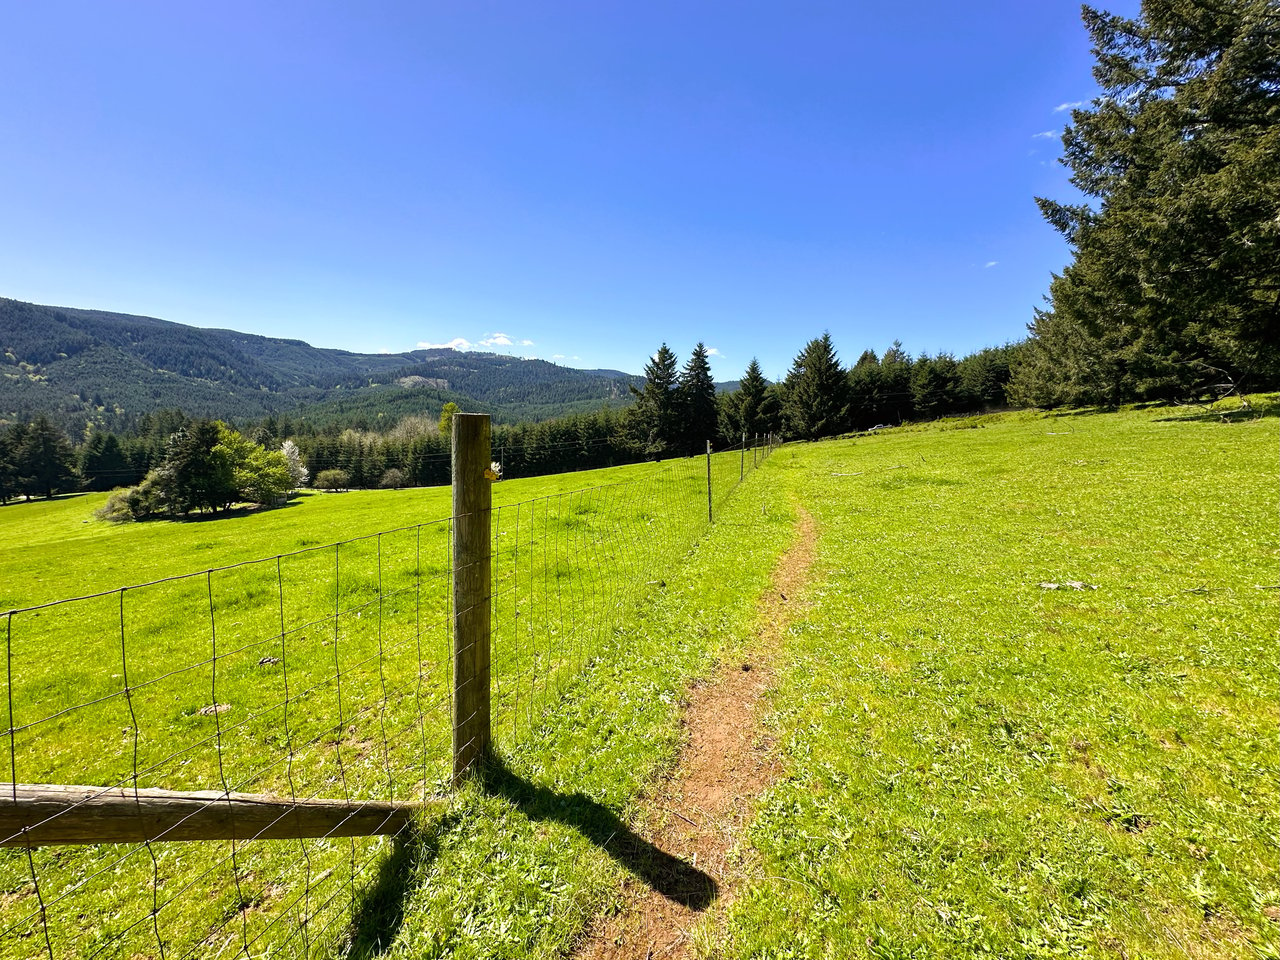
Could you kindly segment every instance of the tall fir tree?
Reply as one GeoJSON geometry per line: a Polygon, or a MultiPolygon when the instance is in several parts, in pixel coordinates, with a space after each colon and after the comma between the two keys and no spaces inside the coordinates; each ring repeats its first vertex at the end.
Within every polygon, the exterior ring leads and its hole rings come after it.
{"type": "Polygon", "coordinates": [[[88,490],[103,491],[131,485],[141,479],[130,464],[117,436],[113,433],[95,432],[81,452],[81,472],[88,490]]]}
{"type": "Polygon", "coordinates": [[[75,472],[75,456],[69,438],[44,415],[40,415],[28,425],[17,451],[18,471],[22,477],[25,491],[30,495],[50,499],[57,493],[75,489],[79,482],[75,472]]]}
{"type": "Polygon", "coordinates": [[[1063,136],[1064,157],[1073,185],[1093,203],[1073,204],[1037,198],[1043,215],[1073,246],[1074,261],[1049,284],[1049,309],[1036,311],[1028,347],[1015,368],[1010,389],[1016,400],[1035,404],[1092,403],[1205,394],[1224,385],[1266,387],[1280,382],[1280,124],[1280,28],[1274,0],[1224,0],[1211,4],[1181,0],[1143,0],[1137,19],[1114,16],[1086,6],[1083,15],[1097,61],[1093,73],[1102,93],[1087,107],[1074,110],[1063,136]]]}
{"type": "Polygon", "coordinates": [[[753,357],[745,371],[737,394],[738,421],[741,429],[749,439],[760,433],[768,432],[766,421],[766,401],[769,385],[756,358],[753,357]]]}
{"type": "Polygon", "coordinates": [[[17,424],[0,430],[0,504],[6,504],[21,493],[22,483],[19,471],[18,452],[25,427],[17,424]]]}
{"type": "Polygon", "coordinates": [[[646,456],[658,456],[671,452],[678,439],[677,427],[678,383],[676,356],[664,342],[645,366],[645,383],[642,390],[632,389],[637,402],[630,413],[636,444],[646,456]]]}
{"type": "Polygon", "coordinates": [[[712,376],[707,349],[702,342],[698,342],[680,374],[678,386],[679,422],[685,452],[700,453],[705,447],[706,442],[718,437],[718,409],[715,384],[712,376]]]}
{"type": "Polygon", "coordinates": [[[788,434],[800,439],[815,439],[836,434],[847,428],[848,406],[848,379],[838,360],[829,333],[810,341],[796,357],[785,381],[786,393],[784,414],[788,434]]]}

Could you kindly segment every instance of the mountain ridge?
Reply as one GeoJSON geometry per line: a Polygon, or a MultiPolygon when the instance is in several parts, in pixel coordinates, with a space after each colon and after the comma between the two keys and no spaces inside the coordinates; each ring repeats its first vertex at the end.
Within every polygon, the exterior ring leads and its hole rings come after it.
{"type": "Polygon", "coordinates": [[[81,308],[46,306],[0,297],[0,424],[45,412],[76,435],[91,428],[125,430],[145,414],[176,407],[190,414],[239,421],[286,415],[296,419],[321,421],[393,413],[435,414],[450,400],[467,409],[492,413],[500,422],[543,419],[631,402],[630,387],[641,385],[644,378],[616,370],[563,367],[548,361],[438,348],[374,355],[314,346],[302,340],[246,333],[225,328],[200,328],[152,317],[81,308]]]}

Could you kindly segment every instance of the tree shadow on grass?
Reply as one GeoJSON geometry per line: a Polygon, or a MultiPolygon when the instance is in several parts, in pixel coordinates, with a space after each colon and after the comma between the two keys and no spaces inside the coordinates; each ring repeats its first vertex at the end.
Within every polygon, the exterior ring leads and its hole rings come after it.
{"type": "Polygon", "coordinates": [[[713,903],[720,892],[714,878],[683,860],[663,850],[636,834],[606,806],[581,793],[560,793],[522,778],[507,767],[500,758],[489,756],[479,772],[479,782],[485,791],[509,801],[531,820],[553,820],[573,828],[652,889],[668,899],[700,913],[713,903]]]}
{"type": "Polygon", "coordinates": [[[412,889],[439,853],[442,838],[462,820],[461,814],[450,813],[424,827],[414,823],[394,839],[391,855],[381,861],[374,883],[359,896],[355,904],[345,957],[365,959],[380,956],[391,948],[402,925],[412,889]]]}
{"type": "Polygon", "coordinates": [[[1217,422],[1230,423],[1251,421],[1259,419],[1280,417],[1280,403],[1268,402],[1264,400],[1245,408],[1235,408],[1228,410],[1215,410],[1208,406],[1197,406],[1189,405],[1184,408],[1186,412],[1176,415],[1157,418],[1154,422],[1217,422]]]}

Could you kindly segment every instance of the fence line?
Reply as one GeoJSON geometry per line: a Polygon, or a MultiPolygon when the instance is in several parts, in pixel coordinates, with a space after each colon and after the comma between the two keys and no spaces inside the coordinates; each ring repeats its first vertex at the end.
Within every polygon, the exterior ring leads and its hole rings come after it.
{"type": "MultiPolygon", "coordinates": [[[[465,514],[2,614],[10,781],[0,789],[0,859],[0,957],[153,954],[163,957],[294,946],[306,954],[336,950],[355,923],[359,898],[391,843],[411,835],[404,804],[429,805],[452,780],[451,717],[458,711],[450,627],[476,605],[456,609],[449,586],[470,567],[453,563],[449,542],[465,514]],[[37,845],[110,807],[128,823],[154,822],[154,803],[169,804],[164,822],[133,835],[87,834],[77,839],[134,840],[75,849],[37,845]],[[306,831],[297,824],[317,810],[331,819],[306,831]],[[53,797],[44,785],[94,783],[53,797]],[[165,841],[202,834],[213,838],[197,847],[165,841]],[[257,820],[245,821],[238,805],[258,806],[257,820]]],[[[492,632],[491,731],[499,747],[514,743],[544,722],[567,683],[587,669],[634,608],[706,529],[707,476],[713,502],[722,504],[749,472],[767,456],[771,444],[748,441],[718,453],[642,467],[631,479],[493,506],[488,531],[491,587],[483,601],[492,632]]]]}

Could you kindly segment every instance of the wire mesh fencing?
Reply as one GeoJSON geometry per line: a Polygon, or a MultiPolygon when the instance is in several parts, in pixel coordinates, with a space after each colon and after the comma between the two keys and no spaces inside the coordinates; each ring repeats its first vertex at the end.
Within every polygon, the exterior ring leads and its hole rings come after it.
{"type": "MultiPolygon", "coordinates": [[[[362,905],[394,843],[412,842],[413,812],[440,802],[452,777],[452,517],[274,556],[1,614],[9,782],[0,789],[0,908],[0,957],[343,955],[361,924],[362,905]],[[33,794],[74,787],[43,814],[31,817],[33,794]],[[100,842],[69,846],[54,838],[86,830],[100,842]],[[126,812],[123,828],[101,811],[126,812]]],[[[752,444],[714,454],[647,465],[620,482],[508,502],[501,486],[491,516],[492,731],[499,750],[554,719],[556,699],[610,647],[636,607],[707,529],[708,517],[768,451],[752,444]]]]}

